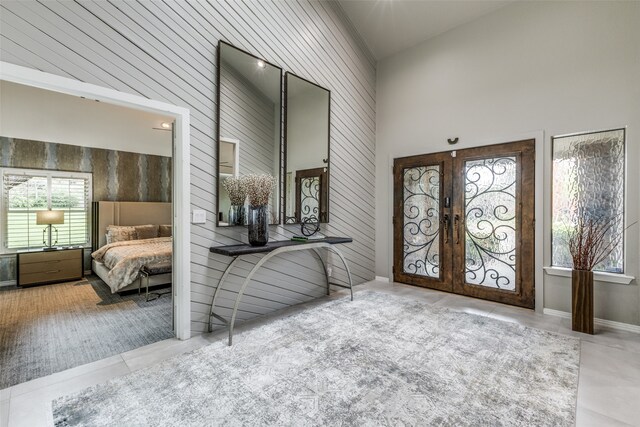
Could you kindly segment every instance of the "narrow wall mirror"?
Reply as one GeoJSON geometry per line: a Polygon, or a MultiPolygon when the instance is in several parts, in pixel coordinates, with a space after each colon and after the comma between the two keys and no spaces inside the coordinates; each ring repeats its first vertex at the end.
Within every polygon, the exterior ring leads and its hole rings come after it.
{"type": "Polygon", "coordinates": [[[290,224],[299,223],[305,220],[317,220],[324,223],[329,221],[329,194],[330,91],[307,80],[287,72],[285,76],[285,187],[285,223],[290,224]]]}
{"type": "Polygon", "coordinates": [[[224,185],[226,179],[251,174],[270,174],[278,180],[269,202],[270,224],[280,224],[280,194],[282,69],[256,56],[235,47],[221,40],[218,45],[218,106],[217,123],[218,127],[217,210],[217,226],[246,225],[246,218],[242,215],[236,215],[231,196],[224,185]]]}

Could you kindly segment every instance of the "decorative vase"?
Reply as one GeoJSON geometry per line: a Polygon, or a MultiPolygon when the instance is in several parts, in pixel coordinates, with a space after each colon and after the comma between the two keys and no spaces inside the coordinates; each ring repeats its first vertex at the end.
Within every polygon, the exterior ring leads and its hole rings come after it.
{"type": "Polygon", "coordinates": [[[269,224],[268,205],[260,205],[256,206],[250,205],[248,213],[248,237],[250,245],[255,246],[263,246],[267,244],[269,236],[268,226],[269,224]]]}
{"type": "Polygon", "coordinates": [[[572,330],[590,334],[594,334],[593,284],[593,272],[585,270],[572,270],[572,330]]]}
{"type": "Polygon", "coordinates": [[[244,205],[231,205],[229,211],[229,225],[234,226],[245,225],[245,209],[244,205]]]}

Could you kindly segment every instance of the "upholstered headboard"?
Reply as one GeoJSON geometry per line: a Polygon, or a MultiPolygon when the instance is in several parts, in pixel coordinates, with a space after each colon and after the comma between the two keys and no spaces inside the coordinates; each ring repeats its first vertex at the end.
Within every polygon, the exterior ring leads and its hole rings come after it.
{"type": "Polygon", "coordinates": [[[172,224],[172,204],[161,202],[120,202],[100,201],[93,203],[93,214],[92,218],[93,224],[92,230],[93,236],[93,249],[94,251],[106,244],[106,227],[110,225],[136,225],[155,224],[159,225],[166,224],[172,224]]]}

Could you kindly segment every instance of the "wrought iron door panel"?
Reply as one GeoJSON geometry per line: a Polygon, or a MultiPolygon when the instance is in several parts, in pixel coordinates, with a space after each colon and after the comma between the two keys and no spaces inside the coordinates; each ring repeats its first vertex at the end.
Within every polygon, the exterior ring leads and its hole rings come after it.
{"type": "Polygon", "coordinates": [[[399,159],[395,167],[394,204],[394,277],[420,285],[451,291],[452,285],[450,271],[451,263],[449,207],[444,205],[444,194],[450,194],[451,181],[449,172],[451,163],[450,156],[438,154],[413,158],[399,159]]]}
{"type": "Polygon", "coordinates": [[[394,259],[393,279],[397,281],[532,308],[534,304],[534,173],[535,141],[529,140],[491,146],[447,152],[396,159],[394,163],[394,259]]]}
{"type": "Polygon", "coordinates": [[[440,165],[427,166],[404,169],[403,174],[404,178],[403,207],[403,272],[423,276],[440,278],[440,241],[439,237],[440,225],[440,165]]]}
{"type": "Polygon", "coordinates": [[[465,197],[464,201],[465,233],[465,279],[466,283],[511,291],[515,291],[516,274],[516,166],[516,157],[509,156],[466,161],[464,168],[465,197]]]}
{"type": "Polygon", "coordinates": [[[319,175],[314,177],[306,177],[301,179],[300,210],[301,221],[312,218],[319,220],[320,214],[320,179],[319,175]]]}

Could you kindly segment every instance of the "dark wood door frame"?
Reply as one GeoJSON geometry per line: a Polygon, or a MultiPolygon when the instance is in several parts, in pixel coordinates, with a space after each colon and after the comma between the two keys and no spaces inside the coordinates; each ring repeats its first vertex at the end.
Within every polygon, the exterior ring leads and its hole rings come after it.
{"type": "MultiPolygon", "coordinates": [[[[404,185],[399,186],[399,183],[403,183],[405,169],[423,166],[440,166],[439,191],[440,196],[450,197],[452,183],[451,178],[451,157],[449,152],[439,153],[395,159],[393,171],[394,175],[394,210],[393,219],[394,235],[393,240],[395,248],[404,248],[404,242],[404,185]]],[[[439,218],[443,226],[440,231],[439,242],[439,269],[440,277],[432,278],[404,272],[404,259],[403,252],[399,250],[394,250],[393,275],[395,281],[402,282],[452,292],[452,271],[451,266],[452,258],[451,245],[447,244],[451,238],[451,229],[450,225],[451,211],[450,207],[445,207],[444,203],[440,203],[439,218]],[[445,221],[449,221],[445,228],[445,221]]]]}
{"type": "Polygon", "coordinates": [[[534,264],[534,257],[535,239],[534,232],[535,224],[534,220],[535,204],[535,139],[510,143],[460,150],[454,160],[454,170],[463,172],[466,161],[497,157],[516,157],[516,188],[515,193],[518,198],[516,205],[516,240],[515,291],[509,291],[466,283],[464,270],[465,266],[465,256],[466,234],[464,229],[465,219],[465,195],[463,190],[465,183],[465,176],[460,173],[454,174],[454,187],[460,191],[454,191],[454,217],[458,214],[460,227],[459,250],[454,250],[454,265],[461,266],[459,270],[455,271],[453,284],[454,292],[478,298],[487,299],[503,303],[530,308],[534,308],[535,303],[534,264]]]}
{"type": "Polygon", "coordinates": [[[531,139],[509,143],[459,150],[453,158],[451,151],[395,159],[393,171],[394,176],[393,241],[393,280],[401,282],[534,309],[535,298],[535,140],[531,139]],[[466,283],[465,278],[465,212],[464,169],[466,161],[478,159],[495,157],[515,157],[517,166],[515,193],[518,197],[516,205],[516,242],[515,291],[509,291],[466,283]],[[440,236],[440,278],[432,278],[404,272],[404,202],[403,198],[404,190],[403,176],[405,169],[436,164],[440,165],[440,217],[441,221],[440,236]],[[459,239],[455,235],[454,218],[457,214],[459,239]],[[451,197],[449,207],[444,206],[444,197],[451,197]],[[445,232],[446,214],[450,218],[445,232]]]}
{"type": "Polygon", "coordinates": [[[326,167],[310,169],[300,170],[296,171],[295,180],[295,186],[296,190],[295,195],[295,214],[296,222],[300,223],[301,221],[301,180],[305,178],[310,178],[319,177],[319,222],[327,222],[328,190],[328,176],[326,167]]]}

